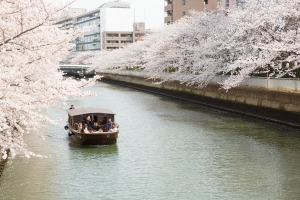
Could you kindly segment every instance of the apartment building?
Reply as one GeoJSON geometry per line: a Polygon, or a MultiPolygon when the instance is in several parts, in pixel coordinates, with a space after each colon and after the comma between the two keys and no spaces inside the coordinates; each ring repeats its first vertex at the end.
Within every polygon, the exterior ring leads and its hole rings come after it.
{"type": "Polygon", "coordinates": [[[73,17],[65,17],[67,18],[62,18],[58,20],[56,20],[55,24],[58,25],[59,28],[65,30],[69,30],[67,29],[73,28],[73,17]]]}
{"type": "Polygon", "coordinates": [[[220,4],[220,0],[165,0],[166,3],[165,8],[165,14],[166,12],[165,20],[165,24],[169,24],[174,22],[186,15],[190,15],[189,11],[191,10],[202,11],[206,9],[213,9],[217,8],[220,4]]]}
{"type": "Polygon", "coordinates": [[[82,14],[86,12],[86,9],[82,8],[68,8],[67,10],[61,13],[61,17],[60,18],[74,17],[75,16],[82,14]]]}
{"type": "Polygon", "coordinates": [[[89,26],[94,26],[94,28],[89,32],[82,37],[78,38],[74,41],[76,46],[74,50],[76,51],[95,50],[99,50],[101,49],[100,40],[101,35],[100,28],[100,12],[99,8],[92,10],[83,14],[77,16],[73,18],[73,27],[74,29],[79,28],[81,28],[89,26]]]}
{"type": "Polygon", "coordinates": [[[107,49],[114,49],[117,45],[117,49],[122,45],[136,41],[137,36],[142,35],[145,31],[145,23],[135,23],[135,13],[134,9],[131,9],[129,3],[118,0],[102,4],[99,8],[90,11],[80,15],[73,17],[73,28],[82,28],[88,26],[94,26],[94,29],[80,38],[77,38],[75,41],[76,46],[74,50],[77,51],[98,50],[107,49]],[[118,39],[105,39],[113,35],[114,36],[118,35],[118,39]],[[127,35],[127,39],[123,41],[124,37],[123,36],[127,35]],[[129,39],[128,35],[133,35],[129,39]]]}
{"type": "MultiPolygon", "coordinates": [[[[120,35],[128,35],[132,34],[133,30],[133,26],[135,21],[135,14],[134,9],[130,9],[130,4],[125,2],[112,2],[102,5],[100,8],[100,12],[101,36],[101,49],[114,49],[116,45],[117,46],[119,47],[127,43],[121,43],[124,42],[121,38],[117,39],[115,38],[120,37],[122,36],[120,35]],[[106,37],[109,36],[113,36],[114,39],[107,40],[106,37]]],[[[129,43],[129,41],[125,42],[129,43]]]]}
{"type": "Polygon", "coordinates": [[[77,16],[78,15],[82,14],[86,12],[86,9],[82,8],[69,8],[68,10],[63,12],[59,18],[55,23],[55,24],[60,26],[58,27],[65,30],[72,28],[73,28],[73,17],[77,16]]]}
{"type": "Polygon", "coordinates": [[[243,7],[245,2],[245,0],[222,0],[221,3],[221,7],[226,9],[234,7],[243,7]]]}
{"type": "Polygon", "coordinates": [[[103,41],[102,48],[103,49],[109,50],[118,49],[123,46],[127,44],[133,43],[138,41],[142,40],[142,38],[145,34],[145,23],[143,22],[135,22],[133,25],[133,30],[131,31],[104,31],[102,34],[103,41]]]}

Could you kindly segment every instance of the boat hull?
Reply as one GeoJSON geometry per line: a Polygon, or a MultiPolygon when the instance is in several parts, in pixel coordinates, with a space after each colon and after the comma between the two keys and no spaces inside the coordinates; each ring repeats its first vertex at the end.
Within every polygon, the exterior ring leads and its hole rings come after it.
{"type": "Polygon", "coordinates": [[[108,145],[115,144],[117,141],[118,136],[118,132],[112,132],[94,133],[79,133],[75,131],[72,131],[72,135],[69,137],[76,143],[82,145],[108,145]]]}

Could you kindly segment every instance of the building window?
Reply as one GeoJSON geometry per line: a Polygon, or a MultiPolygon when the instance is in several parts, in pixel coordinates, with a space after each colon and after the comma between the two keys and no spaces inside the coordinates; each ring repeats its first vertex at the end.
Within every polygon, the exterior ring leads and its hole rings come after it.
{"type": "Polygon", "coordinates": [[[244,0],[236,0],[237,7],[244,8],[244,2],[245,4],[244,0]]]}
{"type": "Polygon", "coordinates": [[[204,0],[204,4],[208,4],[208,0],[204,0]]]}
{"type": "Polygon", "coordinates": [[[182,5],[185,5],[186,3],[186,1],[184,0],[182,0],[182,5]]]}
{"type": "Polygon", "coordinates": [[[106,37],[119,37],[119,34],[107,34],[106,37]]]}
{"type": "Polygon", "coordinates": [[[141,37],[145,34],[140,34],[142,33],[138,34],[135,34],[135,37],[141,37]]]}
{"type": "Polygon", "coordinates": [[[121,41],[121,43],[132,43],[132,41],[121,41]]]}
{"type": "Polygon", "coordinates": [[[185,16],[185,11],[183,11],[182,14],[182,16],[185,16]]]}
{"type": "Polygon", "coordinates": [[[107,47],[108,50],[119,49],[118,47],[107,47]]]}
{"type": "Polygon", "coordinates": [[[128,37],[126,38],[130,37],[134,37],[133,36],[132,34],[121,34],[121,37],[128,37]]]}
{"type": "Polygon", "coordinates": [[[108,40],[105,42],[110,43],[119,43],[119,41],[117,40],[108,40]]]}

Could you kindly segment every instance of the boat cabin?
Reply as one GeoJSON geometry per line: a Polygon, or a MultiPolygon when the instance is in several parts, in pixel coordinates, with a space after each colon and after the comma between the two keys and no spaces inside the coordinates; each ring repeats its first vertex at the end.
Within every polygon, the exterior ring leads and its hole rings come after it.
{"type": "Polygon", "coordinates": [[[79,130],[79,124],[82,124],[82,127],[85,123],[85,120],[87,116],[93,117],[93,121],[98,123],[98,124],[103,131],[106,123],[110,117],[112,122],[116,121],[115,120],[114,118],[115,114],[116,113],[114,113],[108,109],[104,108],[90,107],[85,107],[83,108],[69,109],[67,110],[68,114],[68,124],[70,128],[76,131],[81,132],[81,130],[79,130]]]}

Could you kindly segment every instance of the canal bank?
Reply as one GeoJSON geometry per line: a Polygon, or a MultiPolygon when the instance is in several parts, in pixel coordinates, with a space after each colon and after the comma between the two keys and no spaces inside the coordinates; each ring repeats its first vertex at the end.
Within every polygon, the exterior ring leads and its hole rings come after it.
{"type": "Polygon", "coordinates": [[[206,88],[200,89],[195,87],[191,87],[181,84],[177,81],[159,84],[153,84],[153,81],[137,76],[106,73],[100,73],[104,76],[101,80],[104,82],[115,84],[161,95],[179,99],[185,101],[191,102],[218,109],[249,116],[289,126],[300,128],[300,93],[296,93],[280,91],[269,90],[256,87],[252,87],[242,86],[233,88],[227,91],[221,90],[219,85],[214,83],[209,84],[206,88]]]}

